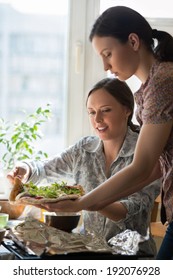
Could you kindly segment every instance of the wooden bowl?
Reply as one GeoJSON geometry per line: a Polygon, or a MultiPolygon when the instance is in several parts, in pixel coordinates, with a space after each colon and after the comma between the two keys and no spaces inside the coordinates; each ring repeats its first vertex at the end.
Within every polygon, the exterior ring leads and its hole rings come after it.
{"type": "Polygon", "coordinates": [[[44,220],[44,222],[48,225],[56,228],[67,232],[71,232],[72,230],[76,228],[79,222],[81,215],[80,213],[62,213],[58,212],[58,213],[47,212],[43,212],[44,220]]]}
{"type": "Polygon", "coordinates": [[[24,210],[25,206],[23,205],[14,205],[10,204],[8,200],[0,200],[0,204],[1,208],[0,212],[2,213],[6,213],[9,214],[9,219],[16,219],[21,215],[24,210]]]}

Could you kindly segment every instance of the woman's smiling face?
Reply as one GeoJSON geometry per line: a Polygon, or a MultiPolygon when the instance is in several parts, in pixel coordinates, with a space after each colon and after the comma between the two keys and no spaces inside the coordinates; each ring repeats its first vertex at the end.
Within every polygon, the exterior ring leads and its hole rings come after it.
{"type": "Polygon", "coordinates": [[[125,106],[121,104],[109,93],[103,88],[93,91],[91,94],[88,98],[87,105],[87,109],[91,124],[99,138],[103,140],[114,140],[117,138],[116,137],[120,136],[126,131],[127,127],[128,118],[131,113],[129,109],[125,106]]]}

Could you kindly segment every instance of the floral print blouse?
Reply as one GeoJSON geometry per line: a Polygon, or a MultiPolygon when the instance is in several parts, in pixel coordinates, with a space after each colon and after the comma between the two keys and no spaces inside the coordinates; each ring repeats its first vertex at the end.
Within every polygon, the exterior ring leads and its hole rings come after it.
{"type": "MultiPolygon", "coordinates": [[[[135,99],[137,106],[137,120],[139,121],[140,125],[145,124],[156,124],[170,122],[173,118],[173,62],[155,62],[151,68],[149,76],[147,80],[135,94],[135,99]]],[[[173,221],[173,127],[162,155],[160,159],[163,175],[163,190],[162,195],[164,192],[163,199],[163,203],[165,207],[167,220],[169,222],[173,221]]]]}

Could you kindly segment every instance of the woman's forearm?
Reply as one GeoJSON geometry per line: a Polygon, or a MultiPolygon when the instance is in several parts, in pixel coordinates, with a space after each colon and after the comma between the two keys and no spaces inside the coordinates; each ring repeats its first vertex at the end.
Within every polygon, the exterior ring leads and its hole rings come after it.
{"type": "Polygon", "coordinates": [[[136,176],[137,174],[136,170],[130,165],[125,168],[114,176],[113,176],[102,184],[97,188],[93,190],[81,198],[79,203],[81,209],[92,211],[97,211],[101,210],[110,204],[141,189],[162,176],[159,162],[158,162],[150,175],[140,176],[136,176]]]}
{"type": "Polygon", "coordinates": [[[122,219],[125,219],[127,212],[127,210],[125,206],[120,202],[116,202],[111,204],[99,211],[99,213],[105,216],[105,217],[110,219],[114,221],[118,221],[122,219]]]}

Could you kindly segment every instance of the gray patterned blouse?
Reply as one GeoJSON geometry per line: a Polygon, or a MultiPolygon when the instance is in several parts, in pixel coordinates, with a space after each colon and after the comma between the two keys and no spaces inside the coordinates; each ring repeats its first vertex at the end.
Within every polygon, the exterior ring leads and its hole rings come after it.
{"type": "MultiPolygon", "coordinates": [[[[81,139],[74,145],[68,148],[60,154],[51,159],[45,161],[31,162],[26,163],[30,165],[32,172],[29,181],[39,184],[45,177],[48,182],[62,180],[68,183],[79,184],[83,186],[86,192],[89,192],[107,179],[105,171],[105,159],[103,151],[103,143],[97,136],[89,136],[81,139]]],[[[127,229],[138,232],[142,235],[146,236],[150,221],[150,216],[154,201],[159,194],[161,185],[159,179],[142,190],[128,197],[121,199],[121,203],[126,207],[128,212],[125,219],[115,222],[103,216],[97,212],[93,212],[83,211],[84,222],[83,225],[83,231],[102,236],[107,240],[119,233],[127,229]]],[[[129,129],[128,130],[126,138],[117,156],[111,166],[110,174],[113,175],[127,165],[132,161],[138,134],[129,129]]],[[[142,252],[155,254],[155,245],[153,240],[150,236],[150,240],[141,243],[140,250],[142,252]]]]}

